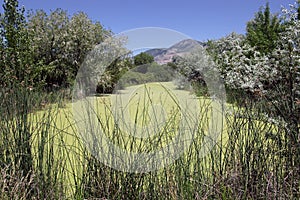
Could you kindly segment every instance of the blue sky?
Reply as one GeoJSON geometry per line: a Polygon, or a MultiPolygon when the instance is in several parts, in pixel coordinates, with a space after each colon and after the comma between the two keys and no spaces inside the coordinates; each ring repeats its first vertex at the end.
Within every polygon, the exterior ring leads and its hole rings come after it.
{"type": "MultiPolygon", "coordinates": [[[[175,30],[183,33],[195,39],[202,41],[209,39],[216,39],[226,35],[232,32],[245,33],[246,22],[254,17],[254,13],[258,11],[260,7],[266,4],[267,0],[187,0],[183,1],[173,0],[151,0],[147,1],[143,0],[20,0],[20,5],[24,5],[26,10],[33,9],[42,9],[48,12],[57,8],[61,8],[68,11],[70,15],[79,11],[85,12],[94,21],[100,21],[104,27],[110,29],[115,33],[119,33],[131,29],[143,27],[161,27],[175,30]]],[[[294,0],[274,0],[270,2],[271,12],[280,12],[281,4],[288,8],[288,5],[295,2],[294,0]]]]}

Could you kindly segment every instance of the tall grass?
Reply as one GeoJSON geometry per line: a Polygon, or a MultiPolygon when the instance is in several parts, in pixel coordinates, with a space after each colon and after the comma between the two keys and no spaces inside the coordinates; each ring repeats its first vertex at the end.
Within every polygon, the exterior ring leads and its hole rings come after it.
{"type": "MultiPolygon", "coordinates": [[[[300,199],[299,179],[299,166],[294,164],[300,155],[291,153],[295,150],[287,136],[287,128],[284,122],[277,119],[272,119],[256,106],[258,100],[248,99],[241,104],[229,104],[226,112],[223,130],[217,142],[206,156],[201,156],[201,149],[204,140],[207,135],[207,121],[210,104],[204,103],[200,106],[201,112],[199,125],[196,130],[192,129],[194,138],[189,149],[173,163],[159,170],[142,173],[131,173],[116,170],[105,165],[99,161],[96,154],[90,152],[89,146],[83,146],[82,139],[78,135],[76,126],[67,104],[65,108],[55,103],[45,107],[45,101],[51,98],[40,91],[31,91],[25,88],[13,87],[9,90],[1,90],[0,131],[0,163],[1,167],[0,182],[0,199],[7,199],[300,199]]],[[[160,133],[156,136],[142,142],[125,134],[120,127],[112,122],[109,104],[102,103],[96,113],[100,113],[98,117],[105,132],[115,144],[125,149],[135,151],[151,151],[165,146],[175,136],[169,130],[176,128],[178,118],[174,117],[169,119],[160,133]]],[[[140,107],[136,112],[141,116],[147,117],[147,112],[140,107]]],[[[99,100],[104,101],[109,97],[100,97],[99,100]]],[[[263,106],[268,106],[268,102],[261,102],[263,106]]],[[[157,118],[162,113],[153,113],[157,118]]],[[[60,97],[54,101],[63,101],[60,97]]]]}
{"type": "Polygon", "coordinates": [[[13,84],[2,89],[0,93],[1,97],[0,118],[0,158],[1,172],[0,183],[1,199],[65,199],[69,193],[66,183],[66,172],[68,169],[66,166],[67,161],[65,156],[67,152],[65,137],[65,133],[62,127],[57,126],[59,106],[49,104],[53,102],[60,102],[62,98],[57,94],[47,94],[40,90],[32,90],[19,84],[13,84]]]}
{"type": "MultiPolygon", "coordinates": [[[[285,136],[286,128],[283,121],[274,120],[269,117],[257,107],[257,99],[246,98],[241,102],[231,106],[226,113],[225,125],[222,133],[217,143],[208,155],[204,157],[199,154],[203,145],[203,139],[207,133],[207,128],[201,122],[195,134],[195,137],[188,151],[172,164],[164,168],[157,171],[140,174],[121,172],[103,165],[93,155],[89,155],[88,163],[89,167],[85,176],[89,181],[84,185],[91,189],[85,191],[85,198],[92,198],[123,199],[125,198],[144,199],[288,199],[299,198],[299,166],[288,166],[286,163],[297,159],[299,155],[288,155],[286,146],[290,143],[285,136]]],[[[201,105],[203,120],[207,114],[209,105],[201,105]]],[[[118,127],[114,127],[122,141],[129,141],[122,134],[118,127]]],[[[135,151],[132,147],[135,144],[132,139],[124,148],[128,150],[135,151]]],[[[164,143],[156,143],[155,149],[163,148],[164,143]]],[[[160,140],[164,135],[168,135],[167,129],[162,129],[166,131],[160,136],[160,140]]],[[[142,111],[142,116],[148,113],[142,111]]],[[[166,140],[166,144],[171,140],[166,140]]],[[[108,112],[105,116],[109,116],[108,112]]],[[[268,102],[263,105],[266,106],[268,102]]]]}

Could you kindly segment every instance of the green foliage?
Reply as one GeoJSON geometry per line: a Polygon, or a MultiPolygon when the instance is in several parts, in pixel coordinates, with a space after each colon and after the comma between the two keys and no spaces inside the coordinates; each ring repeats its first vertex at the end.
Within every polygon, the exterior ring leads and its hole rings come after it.
{"type": "Polygon", "coordinates": [[[153,74],[149,73],[141,73],[134,71],[128,71],[128,72],[124,74],[124,75],[121,79],[119,84],[124,87],[127,87],[132,85],[136,85],[143,84],[148,82],[152,82],[155,78],[155,76],[153,74]]]}
{"type": "Polygon", "coordinates": [[[143,52],[139,54],[134,57],[134,64],[137,66],[147,64],[154,62],[154,57],[144,52],[143,52]]]}
{"type": "MultiPolygon", "coordinates": [[[[266,94],[267,98],[272,102],[272,107],[269,108],[269,112],[273,115],[277,116],[283,119],[288,125],[286,136],[290,143],[288,150],[290,151],[290,154],[296,153],[300,153],[300,128],[299,124],[300,114],[300,102],[299,104],[300,96],[300,40],[299,36],[300,32],[300,20],[292,20],[297,18],[297,8],[293,7],[285,13],[287,19],[291,19],[288,22],[284,32],[280,34],[280,39],[278,43],[278,46],[272,55],[270,64],[271,64],[279,71],[277,80],[276,81],[276,86],[266,94]]],[[[295,163],[289,163],[292,165],[296,164],[300,165],[300,159],[298,159],[293,162],[295,163]]]]}
{"type": "Polygon", "coordinates": [[[298,8],[297,9],[297,19],[300,20],[300,0],[298,0],[297,3],[298,8]]]}
{"type": "Polygon", "coordinates": [[[282,30],[282,26],[280,23],[279,18],[275,15],[271,15],[269,4],[267,3],[265,8],[264,10],[260,9],[260,11],[255,14],[255,18],[247,23],[247,27],[246,28],[247,32],[246,34],[247,40],[251,46],[256,48],[259,52],[264,53],[268,53],[272,52],[275,48],[279,37],[279,34],[282,30]]]}
{"type": "MultiPolygon", "coordinates": [[[[112,93],[121,78],[129,69],[133,68],[133,64],[131,60],[131,59],[124,57],[126,58],[119,58],[113,61],[105,70],[105,71],[100,78],[100,80],[97,84],[96,91],[98,94],[107,94],[112,93]]],[[[118,86],[121,87],[123,87],[119,84],[118,86]]]]}
{"type": "Polygon", "coordinates": [[[167,65],[160,65],[156,63],[151,63],[153,64],[150,64],[147,70],[147,73],[153,74],[155,77],[152,82],[165,82],[173,80],[173,79],[175,76],[174,70],[167,65]]]}
{"type": "Polygon", "coordinates": [[[30,43],[31,39],[27,31],[26,27],[26,23],[24,15],[25,10],[18,7],[18,0],[6,0],[3,5],[4,13],[1,13],[0,21],[1,39],[1,46],[0,50],[1,50],[0,56],[1,54],[0,68],[1,84],[5,84],[15,82],[24,84],[28,84],[32,81],[31,76],[34,69],[34,66],[32,62],[32,56],[30,43]]]}
{"type": "Polygon", "coordinates": [[[33,37],[32,41],[32,45],[34,53],[34,61],[39,64],[39,72],[36,76],[37,81],[44,81],[49,88],[58,87],[68,87],[72,85],[77,73],[87,54],[94,46],[102,42],[106,36],[111,35],[110,31],[105,30],[99,22],[93,23],[84,12],[80,12],[74,15],[70,18],[65,10],[57,9],[48,15],[42,10],[30,13],[28,21],[28,29],[33,37]]]}
{"type": "MultiPolygon", "coordinates": [[[[207,81],[214,81],[213,85],[218,85],[220,80],[216,75],[219,74],[219,69],[215,67],[213,60],[208,55],[207,51],[204,47],[200,46],[183,56],[178,56],[173,58],[173,63],[169,63],[169,67],[170,65],[179,75],[177,81],[176,79],[176,84],[179,89],[188,89],[191,85],[193,90],[198,96],[204,96],[208,95],[207,81]]],[[[220,95],[218,94],[212,94],[214,91],[211,90],[209,95],[220,95]]]]}
{"type": "MultiPolygon", "coordinates": [[[[286,159],[285,167],[299,171],[300,159],[294,155],[300,153],[300,147],[299,143],[300,133],[299,127],[300,111],[300,106],[299,102],[300,96],[300,47],[300,42],[299,38],[300,30],[300,22],[297,18],[298,14],[298,7],[292,4],[290,9],[282,9],[282,16],[284,28],[276,37],[275,45],[269,49],[265,46],[268,52],[258,52],[260,45],[252,47],[244,40],[240,40],[236,38],[227,37],[215,42],[211,42],[212,52],[218,64],[226,83],[230,96],[230,100],[234,96],[238,97],[235,102],[240,103],[247,108],[250,102],[255,102],[254,109],[268,116],[274,122],[281,123],[282,133],[286,146],[281,150],[285,152],[284,160],[286,159]]],[[[260,21],[266,24],[273,24],[267,18],[271,19],[268,9],[264,13],[260,12],[257,16],[260,21]]],[[[299,183],[291,182],[292,187],[299,188],[299,183]]],[[[261,27],[263,23],[258,23],[261,27]]],[[[293,191],[293,195],[298,193],[293,191]]],[[[263,38],[260,39],[264,42],[263,38]]]]}
{"type": "Polygon", "coordinates": [[[175,76],[174,72],[169,66],[165,65],[160,65],[156,63],[152,63],[150,64],[146,64],[139,66],[136,67],[130,70],[123,75],[120,80],[119,85],[123,87],[127,87],[127,86],[143,84],[153,82],[164,82],[171,81],[173,80],[175,76]]]}
{"type": "MultiPolygon", "coordinates": [[[[135,57],[134,59],[127,57],[117,59],[110,64],[105,70],[105,71],[100,78],[100,81],[98,82],[96,91],[100,94],[107,93],[112,93],[114,89],[121,89],[125,87],[138,84],[142,84],[152,82],[162,82],[171,81],[174,77],[174,71],[169,66],[165,65],[159,65],[154,62],[150,62],[142,65],[136,66],[134,62],[135,57]]],[[[146,57],[149,59],[148,54],[140,54],[144,57],[143,55],[147,55],[146,57]]]]}
{"type": "Polygon", "coordinates": [[[1,55],[0,68],[1,84],[5,84],[5,82],[17,82],[28,85],[30,87],[37,87],[42,86],[48,89],[67,87],[71,86],[75,79],[78,70],[85,58],[88,52],[96,45],[102,42],[106,36],[112,35],[110,31],[105,30],[99,22],[94,23],[89,19],[87,15],[81,12],[74,15],[70,18],[65,10],[58,9],[52,12],[48,15],[42,10],[30,13],[27,22],[24,15],[25,9],[18,9],[18,0],[5,1],[3,6],[4,12],[0,18],[0,44],[0,57],[1,55]]]}

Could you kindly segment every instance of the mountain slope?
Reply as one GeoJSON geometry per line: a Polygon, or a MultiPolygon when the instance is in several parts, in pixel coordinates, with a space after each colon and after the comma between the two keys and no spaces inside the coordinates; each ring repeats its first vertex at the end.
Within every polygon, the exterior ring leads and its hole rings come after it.
{"type": "Polygon", "coordinates": [[[175,56],[179,56],[192,51],[194,49],[200,46],[204,47],[206,44],[195,40],[189,39],[185,39],[187,40],[183,40],[167,49],[151,49],[145,52],[153,56],[155,61],[159,64],[167,64],[168,62],[172,62],[172,58],[175,56]]]}

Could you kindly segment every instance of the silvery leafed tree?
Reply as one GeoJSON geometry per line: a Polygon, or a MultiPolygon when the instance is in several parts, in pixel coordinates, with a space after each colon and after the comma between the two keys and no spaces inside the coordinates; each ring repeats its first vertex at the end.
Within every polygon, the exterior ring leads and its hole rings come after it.
{"type": "MultiPolygon", "coordinates": [[[[227,88],[232,89],[249,94],[250,102],[255,97],[256,109],[259,109],[263,115],[267,117],[269,122],[274,124],[281,130],[283,130],[282,135],[272,135],[278,141],[283,141],[282,148],[283,153],[281,155],[286,161],[286,169],[291,170],[296,181],[299,170],[300,162],[299,158],[300,150],[300,135],[299,131],[300,111],[300,36],[299,3],[296,3],[288,9],[282,9],[279,25],[275,17],[270,14],[268,9],[264,12],[260,11],[252,21],[248,23],[246,38],[243,35],[231,34],[219,40],[209,42],[208,50],[215,60],[224,79],[227,88]],[[264,23],[269,25],[263,26],[264,23]],[[265,51],[261,51],[264,47],[265,51]],[[268,33],[270,37],[267,37],[268,33]]],[[[247,97],[242,95],[238,97],[244,99],[247,97]]],[[[271,136],[273,131],[270,131],[271,136]]]]}

